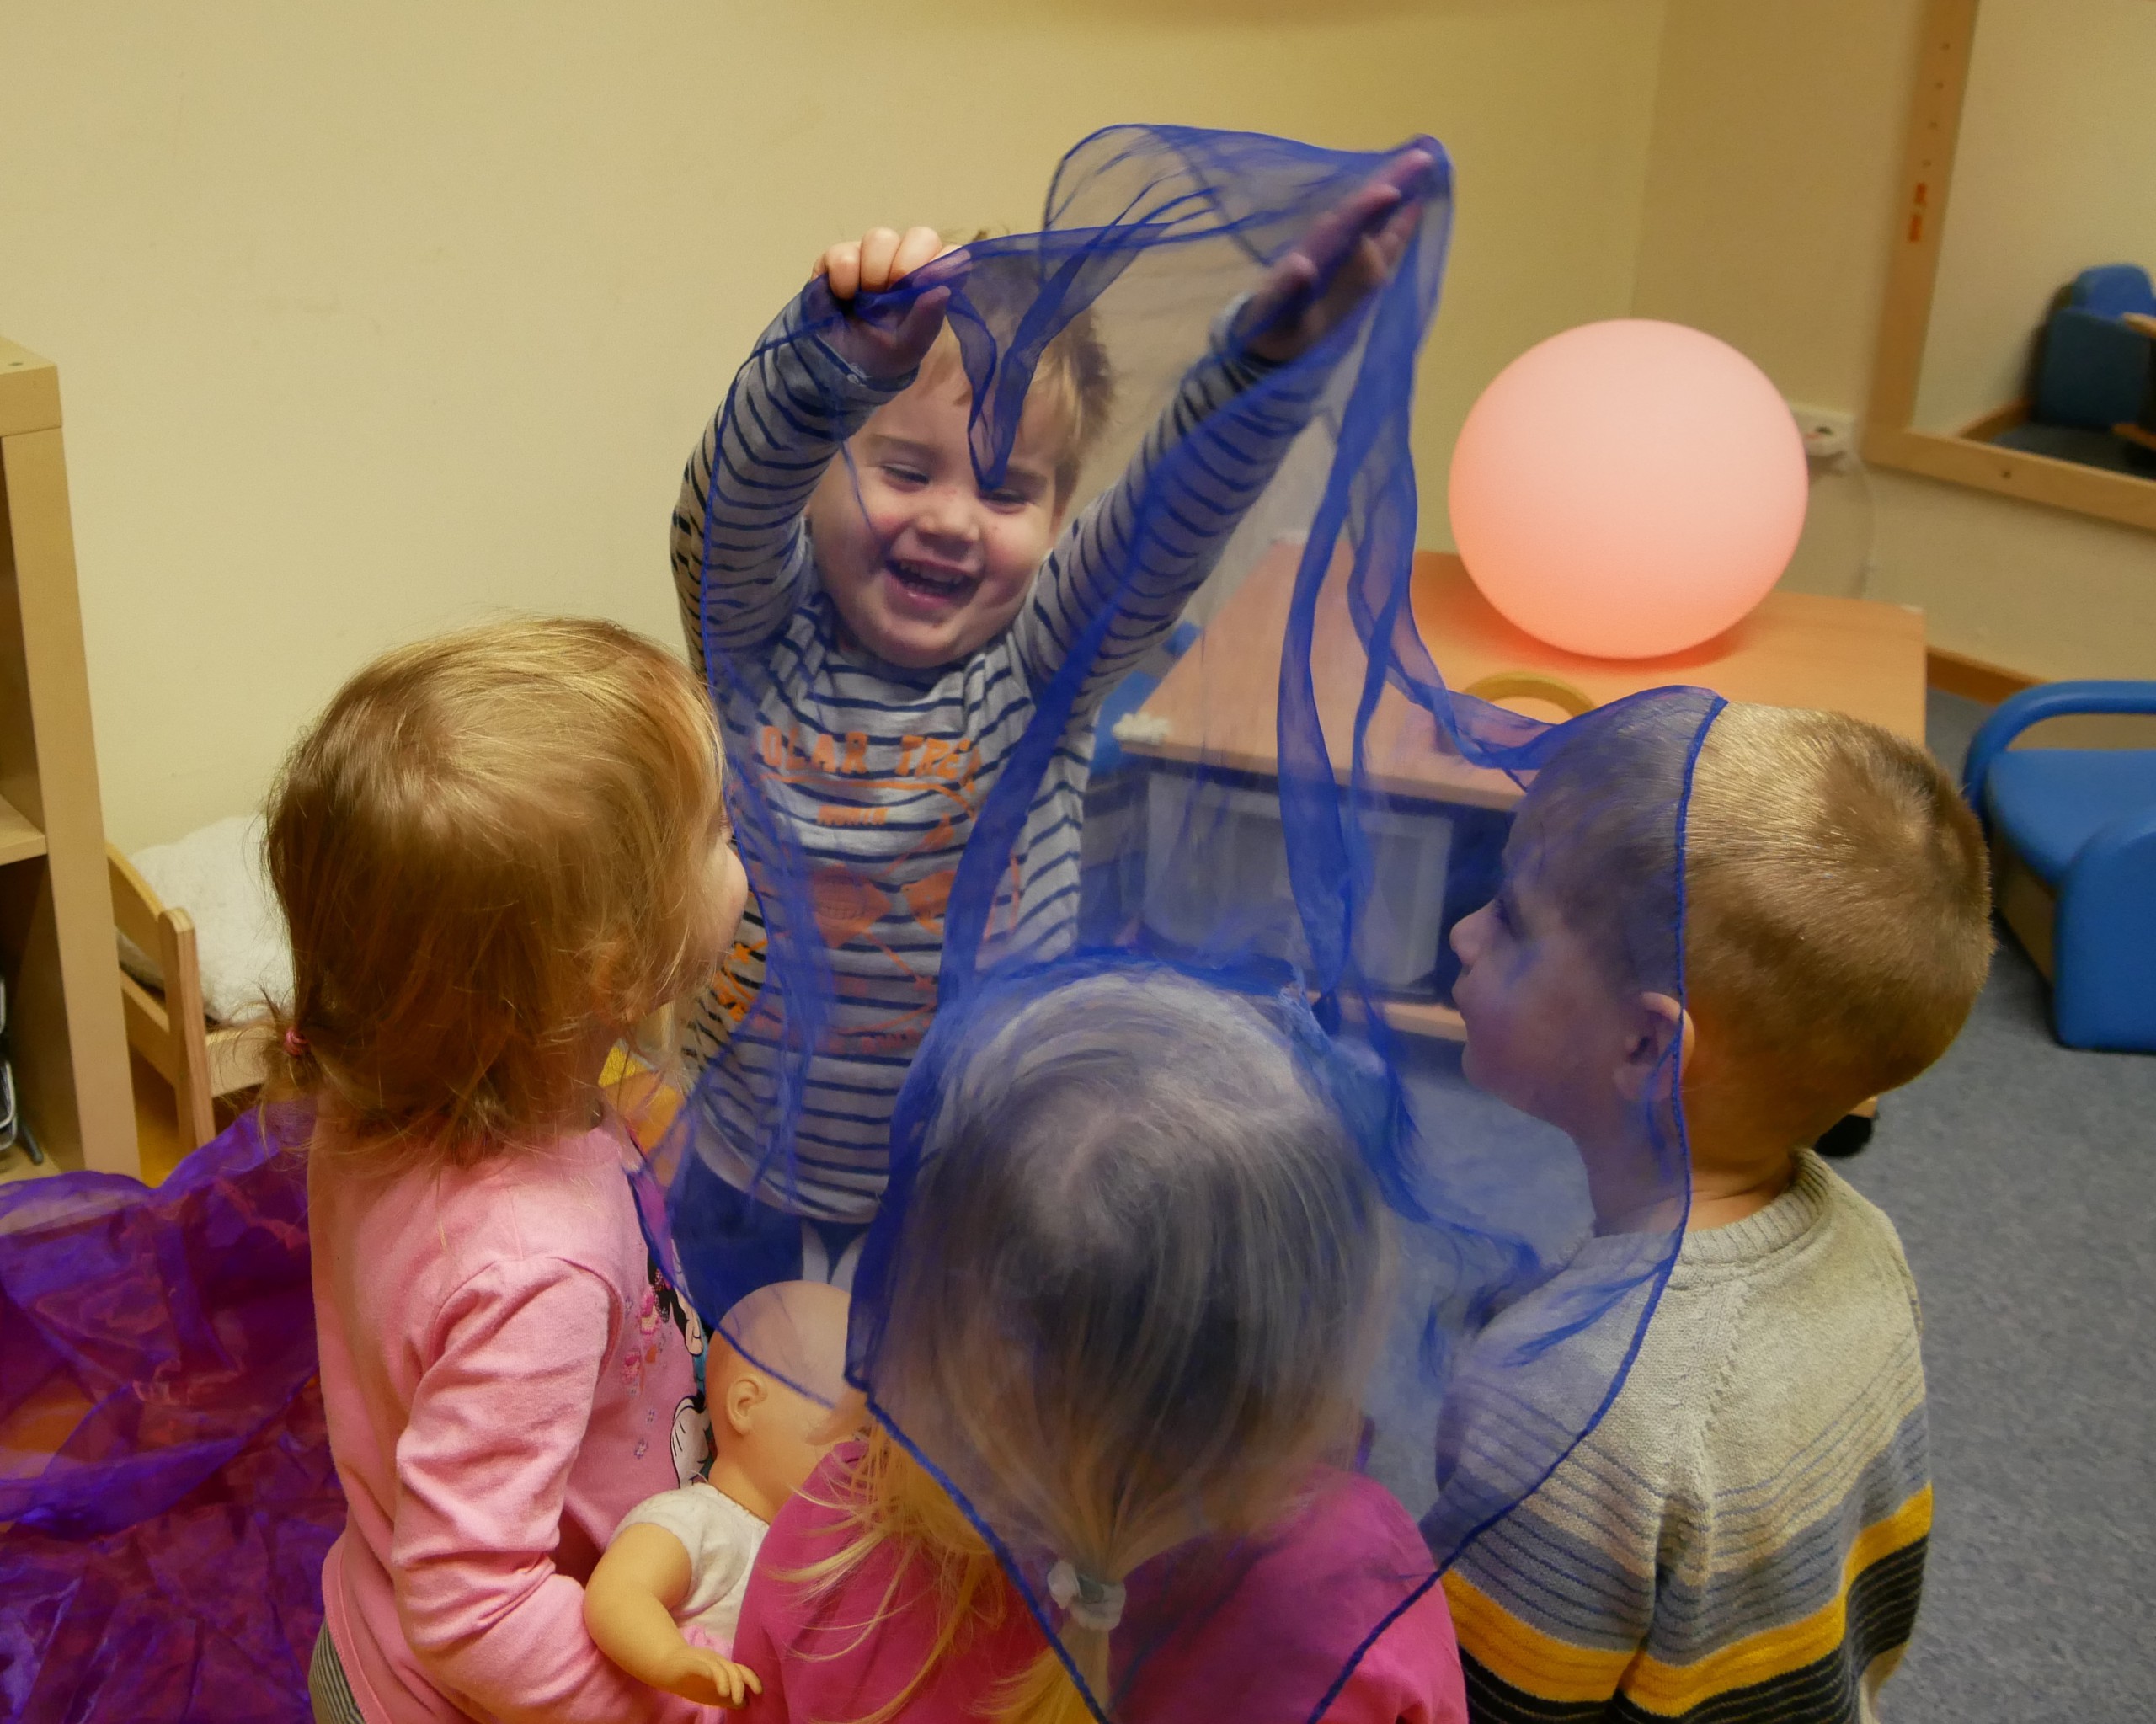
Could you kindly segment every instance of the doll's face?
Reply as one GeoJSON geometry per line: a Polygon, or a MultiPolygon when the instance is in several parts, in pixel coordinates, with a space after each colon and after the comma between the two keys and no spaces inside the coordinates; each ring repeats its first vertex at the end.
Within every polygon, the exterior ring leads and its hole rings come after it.
{"type": "Polygon", "coordinates": [[[764,1286],[735,1304],[708,1340],[705,1380],[715,1449],[711,1482],[767,1520],[801,1487],[833,1445],[856,1433],[862,1422],[858,1394],[850,1396],[844,1380],[851,1301],[846,1293],[827,1284],[798,1281],[764,1286]],[[846,1404],[851,1417],[835,1416],[830,1406],[790,1385],[796,1383],[846,1404]]]}
{"type": "Polygon", "coordinates": [[[721,1337],[712,1347],[707,1372],[712,1407],[712,1429],[718,1453],[750,1481],[767,1502],[776,1506],[798,1491],[834,1445],[854,1433],[845,1418],[746,1362],[721,1337]]]}

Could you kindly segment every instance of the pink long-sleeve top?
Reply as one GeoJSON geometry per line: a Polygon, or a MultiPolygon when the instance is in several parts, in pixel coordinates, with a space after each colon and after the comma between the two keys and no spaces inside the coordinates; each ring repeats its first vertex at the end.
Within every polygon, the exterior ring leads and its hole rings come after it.
{"type": "MultiPolygon", "coordinates": [[[[1238,1724],[1300,1724],[1365,1639],[1432,1570],[1428,1553],[1405,1510],[1380,1486],[1359,1476],[1323,1473],[1300,1512],[1272,1535],[1218,1609],[1195,1608],[1150,1655],[1118,1705],[1121,1716],[1173,1721],[1236,1720],[1238,1724]]],[[[764,1688],[738,1716],[742,1724],[802,1724],[864,1717],[893,1700],[922,1667],[936,1636],[937,1608],[925,1564],[911,1563],[900,1573],[894,1548],[878,1549],[833,1587],[797,1577],[851,1540],[856,1531],[841,1508],[845,1470],[859,1449],[836,1450],[804,1489],[784,1506],[760,1550],[744,1604],[733,1656],[756,1673],[764,1688]]],[[[1328,1724],[1467,1724],[1462,1667],[1444,1591],[1433,1582],[1376,1636],[1323,1712],[1328,1724]]],[[[929,1673],[904,1711],[905,1724],[979,1724],[984,1702],[1030,1666],[1045,1643],[1032,1617],[1015,1604],[996,1621],[979,1625],[929,1673]]]]}
{"type": "Polygon", "coordinates": [[[507,1152],[473,1169],[420,1166],[387,1177],[318,1148],[309,1165],[310,1227],[322,1384],[334,1460],[350,1504],[347,1524],[323,1568],[327,1626],[367,1724],[450,1721],[710,1721],[724,1716],[638,1684],[605,1658],[584,1629],[582,1584],[623,1514],[642,1499],[678,1483],[669,1440],[677,1412],[694,1392],[691,1358],[651,1268],[624,1169],[632,1150],[612,1123],[584,1134],[507,1152]]]}

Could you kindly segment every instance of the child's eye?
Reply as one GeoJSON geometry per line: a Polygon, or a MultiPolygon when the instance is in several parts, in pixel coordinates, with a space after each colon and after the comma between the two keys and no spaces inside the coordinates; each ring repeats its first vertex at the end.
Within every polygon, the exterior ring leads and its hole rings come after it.
{"type": "Polygon", "coordinates": [[[1033,501],[1029,493],[1009,487],[1001,487],[987,493],[986,499],[991,504],[1001,508],[1021,508],[1033,501]]]}
{"type": "Polygon", "coordinates": [[[879,470],[889,483],[904,488],[916,488],[927,483],[927,475],[919,469],[893,463],[884,463],[879,470]]]}

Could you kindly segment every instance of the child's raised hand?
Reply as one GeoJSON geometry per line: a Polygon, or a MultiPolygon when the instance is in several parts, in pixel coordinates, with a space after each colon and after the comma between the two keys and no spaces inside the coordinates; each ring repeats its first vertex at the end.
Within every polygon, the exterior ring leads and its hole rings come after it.
{"type": "Polygon", "coordinates": [[[702,1705],[737,1709],[744,1705],[749,1694],[761,1694],[760,1681],[749,1668],[731,1662],[712,1650],[685,1642],[664,1673],[666,1679],[652,1684],[702,1705]]]}
{"type": "Polygon", "coordinates": [[[880,378],[900,376],[917,366],[942,328],[950,289],[938,286],[921,294],[902,313],[875,318],[857,314],[853,304],[858,295],[887,291],[915,270],[955,249],[944,244],[935,229],[917,226],[901,233],[887,227],[872,228],[859,239],[832,245],[818,259],[812,274],[825,279],[846,317],[834,342],[849,361],[869,376],[880,378]]]}
{"type": "Polygon", "coordinates": [[[1352,314],[1365,295],[1385,279],[1400,260],[1420,216],[1435,160],[1426,150],[1411,149],[1393,158],[1331,212],[1319,220],[1299,243],[1276,264],[1247,303],[1238,322],[1246,348],[1261,359],[1279,363],[1299,356],[1352,314]]]}

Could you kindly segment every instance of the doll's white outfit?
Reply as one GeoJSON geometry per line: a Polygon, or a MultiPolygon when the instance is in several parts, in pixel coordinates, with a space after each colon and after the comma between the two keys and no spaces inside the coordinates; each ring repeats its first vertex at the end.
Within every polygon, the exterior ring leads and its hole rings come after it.
{"type": "Polygon", "coordinates": [[[689,1637],[729,1657],[754,1558],[769,1529],[768,1524],[706,1481],[700,1481],[650,1497],[627,1513],[614,1535],[617,1540],[627,1527],[640,1524],[654,1525],[674,1535],[689,1555],[691,1588],[674,1613],[678,1625],[699,1631],[689,1637]]]}

